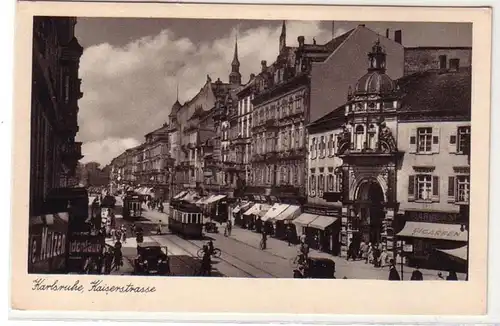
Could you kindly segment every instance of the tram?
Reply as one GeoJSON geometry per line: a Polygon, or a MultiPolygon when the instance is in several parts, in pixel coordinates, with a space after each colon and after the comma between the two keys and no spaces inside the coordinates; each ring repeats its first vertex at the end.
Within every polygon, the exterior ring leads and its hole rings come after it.
{"type": "Polygon", "coordinates": [[[171,232],[178,234],[184,237],[193,238],[202,238],[203,234],[202,230],[203,228],[203,221],[202,212],[200,208],[194,204],[181,200],[172,200],[170,203],[170,215],[168,221],[168,227],[171,232]]]}
{"type": "Polygon", "coordinates": [[[127,192],[127,193],[123,200],[123,209],[122,214],[124,219],[134,220],[136,219],[140,219],[142,215],[142,199],[139,195],[132,192],[127,192]]]}

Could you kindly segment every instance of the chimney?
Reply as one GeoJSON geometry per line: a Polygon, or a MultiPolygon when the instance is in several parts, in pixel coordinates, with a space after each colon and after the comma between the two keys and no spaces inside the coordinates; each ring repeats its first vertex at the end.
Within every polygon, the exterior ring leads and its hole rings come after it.
{"type": "Polygon", "coordinates": [[[394,33],[394,41],[400,44],[402,44],[402,31],[400,30],[396,30],[394,33]]]}
{"type": "Polygon", "coordinates": [[[386,32],[386,38],[389,38],[389,33],[390,31],[387,27],[386,32]]]}
{"type": "Polygon", "coordinates": [[[449,60],[449,69],[452,71],[459,71],[460,65],[460,59],[456,58],[454,58],[449,60]]]}
{"type": "Polygon", "coordinates": [[[296,39],[298,40],[299,47],[303,47],[303,46],[305,42],[305,38],[304,36],[300,36],[296,39]]]}
{"type": "Polygon", "coordinates": [[[264,72],[267,70],[267,62],[266,60],[262,60],[261,63],[261,71],[264,72]]]}

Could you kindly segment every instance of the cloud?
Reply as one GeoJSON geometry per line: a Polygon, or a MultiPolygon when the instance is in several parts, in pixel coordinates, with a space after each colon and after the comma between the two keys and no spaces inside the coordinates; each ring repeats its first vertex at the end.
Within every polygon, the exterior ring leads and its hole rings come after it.
{"type": "Polygon", "coordinates": [[[83,164],[84,163],[91,162],[96,162],[101,163],[102,166],[109,163],[112,159],[121,154],[125,150],[139,145],[140,143],[137,139],[131,138],[106,138],[106,139],[98,141],[85,142],[82,146],[82,153],[85,157],[81,160],[83,164]]]}
{"type": "MultiPolygon", "coordinates": [[[[83,141],[85,160],[91,160],[106,164],[125,149],[142,142],[144,135],[167,121],[170,108],[176,99],[176,88],[179,83],[179,97],[181,102],[187,101],[198,92],[209,74],[213,80],[219,78],[223,81],[227,81],[234,48],[236,29],[214,41],[195,44],[188,39],[179,37],[170,30],[164,30],[158,34],[138,39],[122,47],[115,47],[106,43],[88,47],[82,55],[80,66],[80,74],[84,96],[79,102],[79,140],[83,141]]],[[[238,46],[243,82],[247,81],[250,74],[259,72],[261,60],[275,61],[278,51],[278,42],[281,28],[262,27],[238,31],[238,46]]],[[[287,22],[287,44],[296,45],[298,36],[303,35],[309,43],[314,36],[319,44],[329,40],[332,31],[321,29],[319,22],[287,22]]]]}

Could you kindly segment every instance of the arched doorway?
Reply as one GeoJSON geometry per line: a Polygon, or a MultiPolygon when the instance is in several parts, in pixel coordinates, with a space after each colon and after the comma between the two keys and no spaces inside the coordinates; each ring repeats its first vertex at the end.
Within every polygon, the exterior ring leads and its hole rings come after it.
{"type": "Polygon", "coordinates": [[[374,244],[377,243],[381,243],[381,235],[383,231],[383,221],[385,217],[384,204],[385,200],[383,191],[379,183],[375,180],[370,179],[361,183],[358,189],[357,198],[359,205],[359,222],[360,240],[374,244]]]}

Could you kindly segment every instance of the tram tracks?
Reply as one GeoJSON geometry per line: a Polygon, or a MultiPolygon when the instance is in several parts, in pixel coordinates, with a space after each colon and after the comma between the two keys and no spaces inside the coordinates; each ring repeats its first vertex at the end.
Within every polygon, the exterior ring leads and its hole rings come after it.
{"type": "MultiPolygon", "coordinates": [[[[252,273],[251,273],[237,265],[227,259],[223,258],[224,256],[228,256],[232,258],[233,260],[238,261],[244,264],[245,265],[249,266],[253,269],[257,270],[259,273],[256,274],[264,274],[265,276],[269,276],[273,278],[277,278],[279,277],[275,275],[264,269],[249,262],[243,260],[235,255],[231,254],[226,251],[222,251],[222,255],[219,259],[224,262],[233,267],[241,271],[250,277],[255,278],[260,277],[256,275],[252,273]]],[[[202,248],[203,247],[190,240],[182,239],[185,241],[189,243],[198,249],[202,248]]]]}
{"type": "MultiPolygon", "coordinates": [[[[218,258],[219,262],[223,262],[242,273],[247,277],[254,278],[261,277],[265,275],[260,276],[255,274],[264,274],[268,277],[278,277],[261,268],[250,263],[244,261],[233,255],[227,253],[223,251],[221,257],[218,258]],[[231,261],[223,257],[224,255],[232,257],[235,260],[239,261],[248,266],[258,271],[258,273],[252,273],[231,261]]],[[[173,243],[176,246],[196,257],[198,250],[203,247],[192,241],[183,238],[175,237],[175,241],[173,238],[169,238],[169,241],[173,243]],[[195,249],[191,251],[186,249],[185,244],[181,243],[183,242],[187,243],[195,249]]]]}

